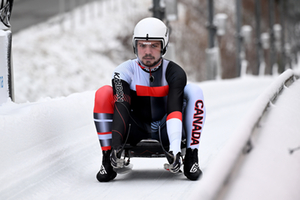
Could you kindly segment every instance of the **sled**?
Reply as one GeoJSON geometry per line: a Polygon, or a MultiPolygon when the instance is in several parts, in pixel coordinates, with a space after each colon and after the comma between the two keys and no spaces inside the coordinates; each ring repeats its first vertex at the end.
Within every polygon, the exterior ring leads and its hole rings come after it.
{"type": "MultiPolygon", "coordinates": [[[[136,146],[131,146],[130,144],[126,144],[124,148],[125,152],[125,157],[131,158],[132,157],[141,157],[152,158],[165,157],[165,151],[168,151],[168,147],[162,145],[158,140],[152,139],[143,139],[145,140],[141,140],[136,146]]],[[[185,154],[186,146],[186,140],[184,139],[181,144],[181,152],[183,156],[185,154]]]]}
{"type": "MultiPolygon", "coordinates": [[[[165,146],[163,146],[161,142],[160,143],[161,139],[160,126],[159,129],[159,137],[160,141],[159,141],[155,139],[144,139],[142,140],[134,146],[131,145],[127,143],[128,137],[130,132],[131,124],[129,124],[129,127],[127,137],[121,151],[123,151],[123,153],[122,157],[127,158],[128,158],[128,163],[130,162],[130,158],[135,157],[158,158],[156,157],[165,157],[165,153],[169,151],[169,147],[165,146]]],[[[186,138],[182,138],[181,145],[181,155],[184,156],[186,151],[186,138]]]]}

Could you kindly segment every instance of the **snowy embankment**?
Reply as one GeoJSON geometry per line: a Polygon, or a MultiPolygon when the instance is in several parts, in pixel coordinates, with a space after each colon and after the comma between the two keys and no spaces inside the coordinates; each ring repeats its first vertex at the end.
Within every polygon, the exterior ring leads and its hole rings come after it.
{"type": "Polygon", "coordinates": [[[299,124],[300,118],[300,106],[299,102],[300,96],[300,81],[299,79],[287,87],[285,87],[278,99],[272,103],[259,123],[259,125],[254,132],[251,137],[252,148],[250,152],[244,155],[237,164],[226,188],[226,192],[223,199],[226,200],[239,199],[250,200],[254,199],[258,200],[273,199],[279,200],[284,199],[300,199],[300,193],[299,189],[300,181],[300,176],[299,172],[300,166],[300,133],[299,135],[300,128],[299,124]]]}
{"type": "MultiPolygon", "coordinates": [[[[267,123],[260,122],[264,117],[264,121],[268,120],[271,116],[266,116],[271,108],[284,90],[294,83],[296,80],[299,86],[299,73],[292,70],[287,70],[282,74],[257,98],[247,114],[235,132],[226,146],[218,156],[208,170],[202,181],[199,184],[199,191],[194,194],[193,197],[199,197],[202,199],[215,199],[216,197],[224,199],[224,195],[229,193],[230,195],[238,193],[236,190],[229,190],[235,182],[237,180],[241,182],[241,173],[237,173],[241,166],[245,167],[244,163],[247,155],[257,143],[258,133],[260,130],[263,123],[263,128],[273,127],[280,123],[281,132],[287,130],[289,134],[280,132],[279,135],[290,137],[278,143],[284,146],[288,146],[286,142],[292,137],[296,138],[299,129],[297,123],[292,122],[298,120],[300,115],[294,115],[285,111],[290,106],[290,109],[294,109],[300,100],[297,98],[292,99],[294,103],[290,105],[281,105],[279,113],[285,114],[284,117],[287,118],[287,124],[281,123],[285,120],[279,121],[274,121],[267,123]],[[294,131],[282,128],[287,126],[294,131]],[[292,136],[291,132],[296,132],[296,135],[292,136]]],[[[270,172],[279,179],[275,181],[281,182],[284,180],[283,176],[278,176],[277,173],[281,173],[280,171],[276,171],[278,163],[282,162],[282,157],[277,156],[277,162],[271,164],[268,158],[274,153],[270,151],[266,158],[258,160],[268,167],[270,172]]],[[[271,183],[274,178],[258,172],[254,172],[260,174],[259,178],[263,176],[267,177],[269,183],[273,188],[267,192],[274,190],[278,184],[271,183]]],[[[294,97],[297,97],[297,88],[292,89],[294,97]]],[[[239,194],[238,198],[242,198],[245,199],[244,193],[240,191],[243,195],[239,194]]],[[[294,165],[293,161],[291,162],[286,162],[286,166],[294,165]]],[[[274,194],[283,194],[279,188],[274,194]]],[[[256,185],[249,190],[259,190],[256,185]]],[[[295,193],[295,188],[291,187],[290,193],[295,193]]],[[[278,142],[271,138],[267,138],[274,143],[278,142]]],[[[300,183],[300,176],[294,181],[300,183]]],[[[263,149],[269,143],[263,143],[263,149]]],[[[298,172],[292,170],[289,174],[298,172]]],[[[254,165],[258,165],[257,161],[254,161],[254,165]]],[[[275,130],[272,135],[275,135],[276,130],[275,130]]],[[[260,198],[265,198],[265,196],[260,196],[260,198]]],[[[251,194],[248,198],[252,199],[251,194]]],[[[299,198],[299,194],[295,197],[299,198]]],[[[266,191],[265,187],[264,189],[260,189],[266,191]]]]}
{"type": "Polygon", "coordinates": [[[105,84],[110,84],[112,72],[117,65],[126,60],[134,57],[133,51],[131,46],[127,44],[132,34],[135,24],[142,18],[147,17],[151,14],[148,10],[152,1],[148,0],[139,1],[131,0],[126,1],[122,0],[110,0],[108,1],[96,1],[83,6],[63,15],[59,15],[52,18],[45,22],[26,29],[13,35],[12,45],[16,103],[37,101],[42,98],[51,97],[51,98],[69,95],[73,93],[94,90],[105,84]]]}

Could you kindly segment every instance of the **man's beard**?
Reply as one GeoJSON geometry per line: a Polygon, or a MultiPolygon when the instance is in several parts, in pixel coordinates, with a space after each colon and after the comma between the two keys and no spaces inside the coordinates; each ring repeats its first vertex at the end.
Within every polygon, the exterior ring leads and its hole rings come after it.
{"type": "MultiPolygon", "coordinates": [[[[161,58],[159,58],[159,59],[151,64],[151,61],[146,61],[146,62],[145,64],[142,60],[141,62],[143,65],[150,68],[156,65],[160,62],[161,58]]],[[[150,58],[151,59],[155,59],[155,57],[151,56],[153,55],[147,54],[143,57],[141,58],[144,59],[150,58]]]]}

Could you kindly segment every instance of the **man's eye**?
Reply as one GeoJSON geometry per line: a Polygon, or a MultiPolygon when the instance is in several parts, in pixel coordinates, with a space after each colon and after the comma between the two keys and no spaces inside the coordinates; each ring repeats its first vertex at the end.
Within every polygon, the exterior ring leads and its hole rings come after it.
{"type": "Polygon", "coordinates": [[[152,44],[151,47],[153,48],[157,48],[159,46],[156,44],[152,44]]]}

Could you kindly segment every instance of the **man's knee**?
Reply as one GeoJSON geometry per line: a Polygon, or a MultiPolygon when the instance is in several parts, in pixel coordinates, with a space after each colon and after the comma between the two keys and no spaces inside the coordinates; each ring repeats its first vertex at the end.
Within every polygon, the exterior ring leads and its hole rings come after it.
{"type": "Polygon", "coordinates": [[[113,90],[111,86],[107,85],[103,86],[96,91],[95,96],[94,113],[113,113],[114,105],[113,90]]]}
{"type": "Polygon", "coordinates": [[[198,99],[202,99],[203,101],[204,97],[203,92],[201,88],[198,85],[190,83],[191,84],[186,85],[184,89],[184,97],[187,99],[191,99],[195,98],[198,99]]]}

